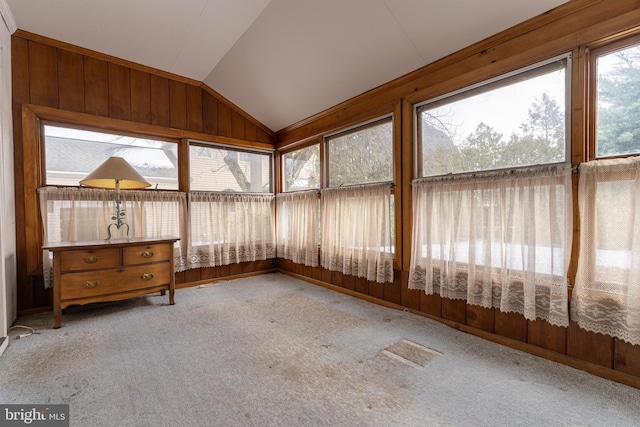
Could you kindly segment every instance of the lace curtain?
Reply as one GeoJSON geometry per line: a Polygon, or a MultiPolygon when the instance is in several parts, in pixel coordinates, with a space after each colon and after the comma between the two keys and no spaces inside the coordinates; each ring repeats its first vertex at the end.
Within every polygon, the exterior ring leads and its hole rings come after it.
{"type": "Polygon", "coordinates": [[[324,268],[382,283],[393,282],[394,274],[393,269],[392,208],[393,198],[390,184],[365,185],[326,189],[321,191],[322,208],[321,213],[322,232],[321,247],[321,264],[324,268]]]}
{"type": "Polygon", "coordinates": [[[189,268],[199,268],[275,258],[275,227],[274,214],[275,196],[271,194],[239,194],[196,192],[189,192],[190,223],[190,244],[188,256],[189,268]]]}
{"type": "Polygon", "coordinates": [[[279,257],[291,260],[296,263],[314,267],[318,267],[319,223],[319,202],[317,190],[286,193],[281,193],[276,196],[276,219],[277,241],[277,253],[279,257]]]}
{"type": "Polygon", "coordinates": [[[583,329],[616,337],[635,345],[640,345],[640,157],[591,161],[581,165],[578,196],[581,215],[580,234],[580,254],[575,286],[572,295],[571,310],[572,318],[583,329]]]}
{"type": "Polygon", "coordinates": [[[568,326],[568,284],[566,276],[570,256],[572,232],[571,169],[566,165],[453,177],[427,178],[413,181],[413,214],[412,255],[409,277],[409,288],[423,290],[428,294],[438,294],[447,298],[466,300],[468,304],[477,305],[487,308],[496,307],[505,312],[516,312],[531,320],[540,318],[558,326],[568,326]]]}
{"type": "MultiPolygon", "coordinates": [[[[43,187],[38,189],[45,242],[76,241],[99,241],[107,238],[107,228],[115,211],[114,190],[67,187],[63,188],[51,187],[43,187]]],[[[186,197],[184,193],[160,191],[143,191],[125,190],[121,192],[122,206],[126,213],[125,221],[130,227],[130,237],[142,238],[179,237],[174,249],[176,272],[186,269],[187,239],[185,220],[187,214],[186,197]]],[[[49,251],[43,251],[43,262],[45,286],[50,287],[51,259],[49,251]]],[[[113,239],[126,237],[125,227],[118,230],[112,227],[113,239]]]]}

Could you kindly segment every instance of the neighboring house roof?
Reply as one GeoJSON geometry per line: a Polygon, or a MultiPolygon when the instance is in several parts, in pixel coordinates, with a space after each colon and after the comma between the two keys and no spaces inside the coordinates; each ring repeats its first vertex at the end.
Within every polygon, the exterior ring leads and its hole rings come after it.
{"type": "Polygon", "coordinates": [[[59,171],[83,173],[88,174],[95,169],[109,157],[114,156],[123,157],[143,176],[172,178],[176,176],[176,168],[169,157],[169,153],[161,149],[111,143],[95,142],[59,137],[47,136],[46,141],[46,152],[45,157],[46,169],[50,171],[59,171]]]}

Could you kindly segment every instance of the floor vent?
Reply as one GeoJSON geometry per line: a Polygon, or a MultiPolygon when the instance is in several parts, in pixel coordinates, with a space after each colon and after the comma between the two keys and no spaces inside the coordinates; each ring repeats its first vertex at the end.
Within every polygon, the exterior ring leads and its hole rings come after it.
{"type": "Polygon", "coordinates": [[[403,339],[382,350],[382,353],[392,358],[415,368],[422,369],[429,362],[438,356],[443,354],[406,339],[403,339]]]}

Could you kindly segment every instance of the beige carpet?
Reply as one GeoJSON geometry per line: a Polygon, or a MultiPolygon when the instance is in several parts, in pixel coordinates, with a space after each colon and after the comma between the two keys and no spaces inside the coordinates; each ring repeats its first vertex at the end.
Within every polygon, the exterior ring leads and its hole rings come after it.
{"type": "Polygon", "coordinates": [[[20,324],[35,327],[39,334],[13,340],[0,361],[0,402],[5,403],[69,403],[73,426],[530,426],[631,426],[640,424],[640,391],[456,331],[439,323],[409,313],[387,309],[276,273],[203,287],[177,290],[175,306],[168,306],[166,297],[152,296],[120,302],[67,308],[61,329],[53,330],[51,312],[18,319],[20,324]]]}

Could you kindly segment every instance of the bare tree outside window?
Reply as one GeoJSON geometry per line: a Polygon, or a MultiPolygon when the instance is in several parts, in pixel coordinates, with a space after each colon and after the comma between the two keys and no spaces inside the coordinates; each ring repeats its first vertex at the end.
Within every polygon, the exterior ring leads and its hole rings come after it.
{"type": "Polygon", "coordinates": [[[393,181],[393,129],[391,117],[376,123],[367,125],[359,129],[327,138],[329,187],[348,185],[393,181]]]}
{"type": "Polygon", "coordinates": [[[269,193],[273,192],[271,178],[271,157],[270,153],[248,152],[218,147],[191,144],[190,149],[190,190],[195,191],[237,192],[252,193],[269,193]]]}
{"type": "Polygon", "coordinates": [[[566,126],[565,83],[566,78],[565,61],[551,64],[549,71],[533,70],[515,78],[473,89],[433,103],[417,107],[420,168],[419,176],[432,176],[564,162],[566,158],[566,144],[565,140],[566,126]]]}

